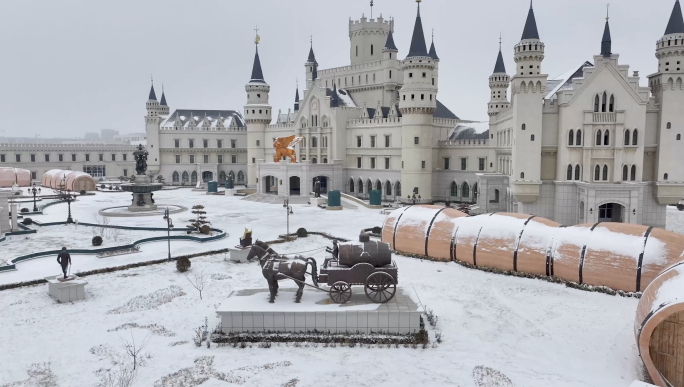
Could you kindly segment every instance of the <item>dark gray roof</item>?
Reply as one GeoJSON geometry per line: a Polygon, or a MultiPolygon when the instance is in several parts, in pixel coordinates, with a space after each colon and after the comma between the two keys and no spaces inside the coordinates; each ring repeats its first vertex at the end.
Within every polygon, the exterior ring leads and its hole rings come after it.
{"type": "Polygon", "coordinates": [[[444,105],[438,100],[436,102],[437,106],[436,110],[433,116],[436,118],[456,119],[460,119],[444,105]]]}
{"type": "Polygon", "coordinates": [[[167,106],[167,102],[165,97],[165,93],[163,92],[161,99],[160,105],[163,106],[167,106]]]}
{"type": "Polygon", "coordinates": [[[314,62],[313,70],[312,75],[312,80],[314,80],[318,79],[318,68],[317,70],[318,65],[317,62],[314,62]]]}
{"type": "Polygon", "coordinates": [[[436,60],[439,60],[439,58],[436,52],[435,46],[433,41],[431,45],[431,47],[429,52],[429,56],[436,60]]]}
{"type": "Polygon", "coordinates": [[[531,2],[526,22],[522,36],[521,40],[530,39],[540,39],[538,31],[535,16],[531,2]]]}
{"type": "Polygon", "coordinates": [[[418,57],[420,56],[425,57],[429,56],[426,45],[425,40],[423,28],[420,13],[420,2],[418,5],[418,11],[414,27],[410,49],[409,53],[407,57],[418,57]]]}
{"type": "Polygon", "coordinates": [[[239,112],[232,110],[223,110],[183,109],[177,109],[171,114],[163,125],[164,126],[175,126],[177,116],[183,125],[187,124],[188,120],[191,115],[197,118],[196,123],[200,127],[205,116],[215,125],[215,123],[219,116],[224,119],[226,127],[228,125],[231,118],[234,121],[236,126],[241,127],[246,127],[243,117],[239,112]]]}
{"type": "Polygon", "coordinates": [[[296,111],[298,111],[300,106],[299,102],[300,100],[298,91],[298,87],[296,90],[295,100],[294,107],[295,112],[296,111]]]}
{"type": "Polygon", "coordinates": [[[679,33],[684,33],[684,20],[682,14],[681,6],[679,0],[677,0],[668,23],[665,33],[665,35],[679,33]]]}
{"type": "Polygon", "coordinates": [[[500,48],[498,55],[493,74],[494,73],[506,73],[506,71],[504,61],[502,55],[501,49],[500,48]]]}
{"type": "Polygon", "coordinates": [[[333,89],[332,90],[328,89],[326,89],[326,95],[331,97],[330,106],[332,108],[339,107],[340,105],[340,99],[337,90],[336,84],[335,84],[333,89]]]}
{"type": "Polygon", "coordinates": [[[149,100],[157,100],[153,85],[152,84],[151,89],[149,95],[149,100]]]}
{"type": "Polygon", "coordinates": [[[385,50],[397,50],[398,52],[398,49],[395,44],[392,31],[390,31],[386,43],[384,47],[385,50]]]}
{"type": "Polygon", "coordinates": [[[309,63],[317,63],[316,60],[315,55],[313,49],[313,47],[311,46],[309,54],[307,61],[309,63]]]}
{"type": "Polygon", "coordinates": [[[485,130],[485,131],[481,133],[477,133],[476,129],[469,124],[459,124],[455,129],[450,135],[448,141],[467,140],[471,139],[476,140],[478,139],[483,140],[489,139],[489,130],[485,130]]]}
{"type": "Polygon", "coordinates": [[[612,55],[612,46],[610,30],[609,23],[607,19],[606,21],[601,46],[601,53],[604,57],[608,57],[612,55]]]}
{"type": "Polygon", "coordinates": [[[250,82],[263,83],[265,83],[261,65],[258,50],[258,46],[256,49],[251,78],[250,82]]]}

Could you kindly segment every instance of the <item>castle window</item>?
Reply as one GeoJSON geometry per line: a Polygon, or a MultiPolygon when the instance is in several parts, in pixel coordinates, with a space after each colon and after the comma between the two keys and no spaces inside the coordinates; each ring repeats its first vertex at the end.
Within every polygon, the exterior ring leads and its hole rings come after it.
{"type": "Polygon", "coordinates": [[[597,164],[595,167],[594,180],[596,181],[600,181],[600,168],[597,164]]]}
{"type": "Polygon", "coordinates": [[[569,146],[573,146],[574,144],[574,131],[571,129],[569,132],[568,140],[568,144],[569,146]]]}
{"type": "Polygon", "coordinates": [[[450,168],[450,158],[444,158],[444,170],[449,170],[450,168]]]}
{"type": "Polygon", "coordinates": [[[414,143],[415,145],[419,145],[419,137],[414,137],[414,143]]]}
{"type": "Polygon", "coordinates": [[[392,72],[390,69],[389,74],[389,79],[392,79],[392,72]]]}
{"type": "Polygon", "coordinates": [[[415,96],[413,93],[411,96],[411,100],[415,100],[415,96]]]}
{"type": "Polygon", "coordinates": [[[603,167],[603,179],[604,181],[608,181],[608,167],[609,166],[605,165],[603,167]]]}
{"type": "Polygon", "coordinates": [[[614,97],[612,94],[610,98],[609,108],[609,112],[614,112],[614,97]]]}
{"type": "Polygon", "coordinates": [[[580,179],[581,181],[581,169],[580,165],[576,165],[575,170],[575,180],[579,181],[580,179]]]}
{"type": "Polygon", "coordinates": [[[665,173],[664,176],[664,180],[668,180],[669,175],[667,174],[669,173],[665,173]]]}
{"type": "Polygon", "coordinates": [[[371,56],[374,55],[374,45],[371,45],[371,56]]]}
{"type": "Polygon", "coordinates": [[[595,97],[594,108],[594,112],[599,112],[599,109],[600,99],[598,95],[595,97]]]}
{"type": "Polygon", "coordinates": [[[413,76],[413,74],[411,73],[409,73],[409,78],[412,78],[413,76]]]}
{"type": "Polygon", "coordinates": [[[626,130],[625,133],[624,145],[627,146],[631,145],[630,144],[630,131],[628,130],[626,130]]]}
{"type": "Polygon", "coordinates": [[[450,191],[450,196],[453,197],[457,197],[458,195],[458,186],[456,182],[452,182],[451,184],[450,191]]]}
{"type": "Polygon", "coordinates": [[[406,95],[404,95],[403,98],[404,102],[406,99],[406,95]]]}
{"type": "Polygon", "coordinates": [[[423,72],[422,75],[423,78],[426,78],[426,72],[423,72]]]}
{"type": "Polygon", "coordinates": [[[605,91],[603,94],[602,103],[602,107],[601,111],[604,112],[606,112],[607,98],[607,94],[605,91]]]}
{"type": "Polygon", "coordinates": [[[464,182],[462,185],[461,191],[462,195],[463,198],[467,198],[470,197],[470,188],[467,182],[464,182]]]}
{"type": "Polygon", "coordinates": [[[430,94],[430,101],[432,101],[432,94],[430,94]]]}
{"type": "Polygon", "coordinates": [[[261,98],[261,94],[257,94],[257,98],[261,98]]]}
{"type": "Polygon", "coordinates": [[[636,146],[637,144],[638,146],[638,130],[636,129],[634,129],[632,136],[632,145],[636,146]]]}
{"type": "Polygon", "coordinates": [[[631,169],[631,180],[634,181],[636,180],[636,175],[637,169],[635,165],[633,165],[631,169]]]}
{"type": "Polygon", "coordinates": [[[424,169],[426,168],[426,163],[425,161],[421,161],[421,168],[424,169]]]}
{"type": "Polygon", "coordinates": [[[535,141],[535,135],[533,135],[535,134],[531,135],[531,141],[535,141]]]}
{"type": "Polygon", "coordinates": [[[260,146],[260,140],[256,140],[256,145],[257,147],[260,146]]]}
{"type": "Polygon", "coordinates": [[[432,78],[432,83],[433,87],[435,84],[435,80],[436,79],[432,78]]]}
{"type": "Polygon", "coordinates": [[[354,192],[354,181],[355,180],[351,179],[349,181],[349,192],[352,193],[354,192]]]}
{"type": "Polygon", "coordinates": [[[623,174],[622,179],[623,181],[627,181],[628,179],[628,167],[629,166],[625,165],[623,167],[623,174]]]}
{"type": "Polygon", "coordinates": [[[601,130],[598,130],[596,136],[596,145],[599,146],[603,143],[601,143],[602,135],[601,137],[602,133],[601,130]]]}
{"type": "Polygon", "coordinates": [[[356,46],[356,57],[358,57],[358,46],[356,46]]]}
{"type": "Polygon", "coordinates": [[[671,129],[672,127],[671,122],[668,122],[666,126],[667,129],[671,129]]]}
{"type": "Polygon", "coordinates": [[[526,130],[526,124],[522,124],[522,130],[526,130]]]}
{"type": "Polygon", "coordinates": [[[610,132],[609,130],[605,130],[604,135],[604,145],[606,146],[610,145],[610,132]]]}
{"type": "Polygon", "coordinates": [[[521,172],[520,177],[522,179],[524,179],[525,175],[524,177],[524,172],[521,172]]]}
{"type": "Polygon", "coordinates": [[[576,145],[580,146],[581,144],[582,146],[582,131],[578,129],[576,135],[576,145]]]}
{"type": "Polygon", "coordinates": [[[681,134],[677,134],[676,139],[677,140],[681,140],[681,134]]]}
{"type": "Polygon", "coordinates": [[[421,100],[424,100],[424,94],[421,94],[421,100]]]}
{"type": "Polygon", "coordinates": [[[176,148],[180,148],[180,141],[179,139],[175,139],[174,142],[175,149],[176,148]]]}
{"type": "Polygon", "coordinates": [[[392,53],[389,53],[389,59],[392,59],[392,53]]]}
{"type": "Polygon", "coordinates": [[[567,176],[566,176],[568,181],[572,180],[573,172],[573,167],[570,165],[568,165],[567,170],[567,176]]]}

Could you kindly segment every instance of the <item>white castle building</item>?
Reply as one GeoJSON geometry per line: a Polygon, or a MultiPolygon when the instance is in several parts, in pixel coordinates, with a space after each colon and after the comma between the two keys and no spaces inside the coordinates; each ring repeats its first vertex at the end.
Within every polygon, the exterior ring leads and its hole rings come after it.
{"type": "MultiPolygon", "coordinates": [[[[657,71],[648,77],[650,87],[640,87],[640,75],[619,62],[619,55],[612,53],[608,19],[598,55],[553,80],[543,73],[544,47],[530,6],[520,42],[513,47],[514,71],[508,75],[500,48],[489,83],[490,91],[488,130],[478,134],[470,128],[479,124],[460,119],[439,101],[439,71],[449,71],[449,65],[441,63],[433,43],[428,51],[419,7],[408,52],[402,52],[393,40],[394,20],[360,18],[349,22],[350,65],[320,70],[312,45],[304,65],[306,90],[295,93],[294,110],[275,114],[269,103],[269,89],[257,50],[250,79],[245,88],[247,100],[243,113],[232,110],[170,110],[164,94],[159,102],[152,86],[145,118],[150,172],[164,177],[167,184],[193,184],[198,180],[225,180],[229,177],[260,192],[284,196],[305,195],[312,190],[314,178],[321,178],[323,191],[336,189],[353,196],[367,197],[371,190],[381,190],[383,200],[430,202],[439,201],[477,203],[477,213],[501,211],[534,214],[568,225],[609,220],[665,227],[666,207],[684,198],[684,152],[680,151],[684,120],[684,20],[677,0],[664,34],[656,44],[657,71]],[[275,139],[294,135],[303,139],[295,146],[298,162],[273,161],[275,139]]],[[[12,144],[0,148],[0,161],[31,170],[23,154],[16,163],[12,144]]],[[[115,175],[122,174],[119,158],[115,175]]]]}

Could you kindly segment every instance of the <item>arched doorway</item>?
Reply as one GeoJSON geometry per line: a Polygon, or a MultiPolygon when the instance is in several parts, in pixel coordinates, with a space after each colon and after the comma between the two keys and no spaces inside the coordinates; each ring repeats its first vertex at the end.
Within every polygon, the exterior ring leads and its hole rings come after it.
{"type": "Polygon", "coordinates": [[[624,220],[624,208],[622,205],[615,203],[607,203],[599,206],[598,222],[613,222],[622,223],[624,220]]]}
{"type": "Polygon", "coordinates": [[[290,192],[290,196],[300,196],[300,178],[296,176],[291,176],[289,179],[290,192]]]}
{"type": "Polygon", "coordinates": [[[213,173],[210,171],[205,171],[203,172],[202,173],[202,181],[205,183],[213,180],[213,173]]]}
{"type": "Polygon", "coordinates": [[[314,192],[315,184],[316,179],[319,179],[321,184],[321,194],[327,193],[328,191],[328,178],[325,176],[318,176],[312,179],[312,187],[311,192],[314,192]]]}
{"type": "Polygon", "coordinates": [[[226,180],[226,175],[225,171],[221,171],[220,173],[219,171],[219,179],[218,183],[222,185],[223,184],[225,184],[226,180]]]}
{"type": "Polygon", "coordinates": [[[278,194],[278,183],[277,179],[273,176],[266,176],[262,178],[262,182],[263,186],[262,188],[262,192],[266,194],[278,194]]]}

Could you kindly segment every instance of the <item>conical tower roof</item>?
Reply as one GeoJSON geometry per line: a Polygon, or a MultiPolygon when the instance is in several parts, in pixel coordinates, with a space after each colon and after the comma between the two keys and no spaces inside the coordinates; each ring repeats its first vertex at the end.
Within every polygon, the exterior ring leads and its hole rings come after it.
{"type": "Polygon", "coordinates": [[[417,15],[414,27],[410,49],[409,53],[407,57],[425,57],[429,56],[426,45],[422,23],[420,13],[420,3],[418,3],[418,8],[417,15]]]}
{"type": "Polygon", "coordinates": [[[311,44],[309,55],[307,61],[307,63],[317,63],[313,49],[312,45],[311,44]]]}
{"type": "Polygon", "coordinates": [[[609,24],[608,20],[606,20],[601,46],[601,54],[605,57],[610,57],[612,54],[612,43],[609,24]]]}
{"type": "Polygon", "coordinates": [[[384,48],[386,50],[394,50],[398,51],[398,49],[395,44],[392,31],[390,31],[385,45],[384,48]]]}
{"type": "Polygon", "coordinates": [[[684,33],[684,19],[682,15],[681,5],[679,0],[676,0],[676,2],[670,18],[665,32],[665,35],[673,34],[678,33],[684,33]]]}
{"type": "Polygon", "coordinates": [[[255,56],[254,60],[252,73],[250,82],[265,83],[265,82],[261,65],[258,51],[258,47],[257,47],[255,52],[255,56]]]}
{"type": "Polygon", "coordinates": [[[431,57],[435,60],[439,60],[439,58],[436,52],[435,46],[433,41],[430,48],[429,55],[431,57]]]}
{"type": "Polygon", "coordinates": [[[530,39],[540,39],[538,31],[535,17],[533,9],[532,3],[531,1],[530,7],[521,40],[530,39]]]}
{"type": "Polygon", "coordinates": [[[506,73],[506,70],[501,50],[500,48],[493,73],[506,73]]]}
{"type": "Polygon", "coordinates": [[[163,89],[160,105],[163,106],[168,106],[167,103],[165,96],[164,87],[163,89]]]}
{"type": "Polygon", "coordinates": [[[156,101],[157,100],[156,95],[153,84],[150,91],[148,100],[152,100],[156,101]]]}

